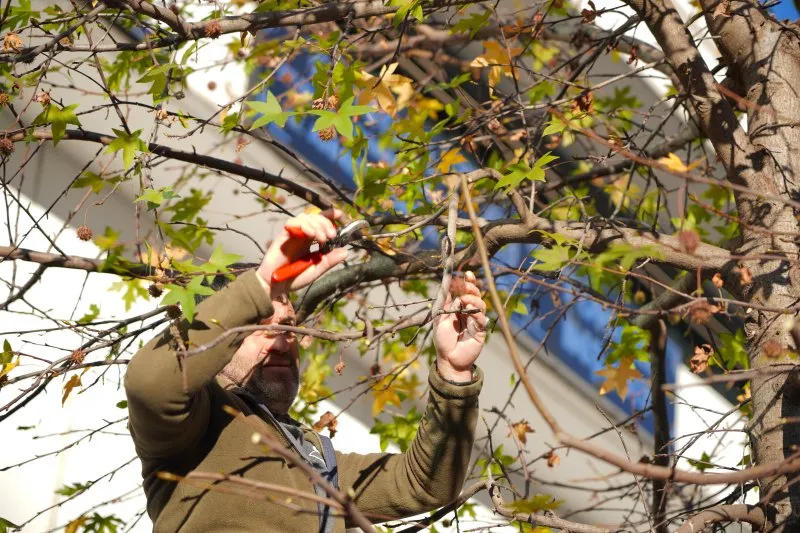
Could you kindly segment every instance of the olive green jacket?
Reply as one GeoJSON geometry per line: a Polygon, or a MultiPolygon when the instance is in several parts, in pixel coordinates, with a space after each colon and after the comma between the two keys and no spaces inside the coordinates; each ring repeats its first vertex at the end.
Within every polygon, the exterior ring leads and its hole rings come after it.
{"type": "MultiPolygon", "coordinates": [[[[156,475],[161,472],[184,475],[192,471],[238,475],[253,481],[274,483],[313,495],[313,485],[301,469],[252,443],[254,423],[289,446],[282,434],[231,390],[230,385],[216,376],[229,361],[244,336],[232,337],[186,361],[186,389],[169,329],[144,346],[131,360],[125,378],[129,412],[129,428],[142,464],[143,486],[155,532],[257,531],[262,532],[314,532],[319,529],[316,502],[275,492],[255,491],[226,480],[210,490],[194,481],[173,482],[156,475]],[[222,405],[229,405],[246,414],[249,424],[236,419],[223,411],[222,405]]],[[[373,453],[367,455],[336,452],[340,489],[347,493],[352,489],[357,507],[376,522],[419,514],[447,504],[458,496],[466,475],[478,413],[478,395],[482,385],[482,375],[478,369],[476,382],[465,385],[447,383],[433,370],[429,377],[429,400],[416,437],[404,454],[373,453]]],[[[270,301],[253,271],[249,271],[200,304],[190,327],[185,320],[177,326],[189,346],[198,346],[216,338],[227,328],[255,323],[272,312],[270,301]]],[[[341,516],[336,517],[334,531],[338,533],[352,525],[341,516]]],[[[318,436],[308,428],[304,436],[321,450],[318,436]]],[[[346,440],[348,435],[340,435],[336,440],[346,440]]]]}

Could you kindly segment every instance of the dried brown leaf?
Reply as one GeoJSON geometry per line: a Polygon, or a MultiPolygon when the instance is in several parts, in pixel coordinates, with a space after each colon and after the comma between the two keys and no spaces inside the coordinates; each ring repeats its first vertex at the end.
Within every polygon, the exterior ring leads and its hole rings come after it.
{"type": "Polygon", "coordinates": [[[512,432],[521,443],[526,444],[527,442],[527,433],[534,433],[535,431],[529,424],[525,419],[524,419],[516,423],[512,424],[512,429],[509,434],[510,436],[512,432]]]}
{"type": "Polygon", "coordinates": [[[695,346],[693,355],[689,362],[691,371],[696,374],[699,374],[707,370],[710,357],[713,353],[713,348],[708,344],[704,344],[699,346],[695,346]]]}
{"type": "Polygon", "coordinates": [[[553,468],[559,465],[560,463],[560,458],[554,451],[550,451],[549,453],[544,456],[547,458],[547,463],[548,467],[553,468]]]}
{"type": "Polygon", "coordinates": [[[324,428],[328,428],[331,439],[336,435],[338,422],[336,416],[331,412],[327,410],[321,417],[313,426],[314,431],[319,432],[324,428]]]}

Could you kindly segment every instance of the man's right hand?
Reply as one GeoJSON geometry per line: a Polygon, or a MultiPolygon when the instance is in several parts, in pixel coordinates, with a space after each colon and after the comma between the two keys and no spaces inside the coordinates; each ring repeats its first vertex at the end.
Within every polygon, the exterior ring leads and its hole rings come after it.
{"type": "Polygon", "coordinates": [[[260,279],[273,300],[281,299],[290,292],[307,286],[323,275],[330,269],[345,260],[347,253],[346,248],[337,248],[324,255],[319,263],[313,265],[293,279],[278,283],[272,283],[272,274],[279,268],[303,257],[308,254],[310,245],[316,240],[320,246],[336,236],[337,230],[333,222],[342,216],[342,211],[332,209],[315,214],[302,214],[288,220],[268,249],[257,271],[260,279]],[[300,229],[308,238],[298,239],[290,236],[287,228],[300,229]]]}

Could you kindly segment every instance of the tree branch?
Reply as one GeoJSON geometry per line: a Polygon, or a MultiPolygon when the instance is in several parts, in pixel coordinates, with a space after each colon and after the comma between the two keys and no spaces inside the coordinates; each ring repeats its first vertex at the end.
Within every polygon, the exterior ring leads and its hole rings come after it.
{"type": "MultiPolygon", "coordinates": [[[[264,170],[237,164],[226,160],[193,152],[180,151],[166,146],[154,143],[148,143],[148,148],[150,152],[163,157],[198,165],[211,169],[239,176],[282,189],[322,209],[329,209],[334,205],[319,193],[302,185],[296,181],[268,172],[264,170]]],[[[91,131],[68,129],[61,140],[75,140],[92,142],[107,145],[114,141],[115,137],[91,131]]],[[[37,129],[33,131],[17,131],[9,134],[7,138],[13,142],[19,142],[25,140],[27,136],[43,140],[52,140],[52,132],[48,129],[37,129]]]]}
{"type": "Polygon", "coordinates": [[[558,517],[551,513],[521,513],[507,507],[501,494],[499,485],[487,481],[487,487],[495,510],[501,515],[514,520],[534,525],[538,525],[566,531],[573,533],[610,533],[610,529],[590,525],[577,523],[565,520],[558,517]]]}
{"type": "Polygon", "coordinates": [[[626,0],[647,25],[661,47],[668,62],[690,99],[696,112],[701,129],[711,142],[731,182],[757,190],[766,190],[752,167],[751,155],[752,147],[746,134],[739,124],[733,108],[719,92],[715,81],[683,21],[670,0],[626,0]]]}
{"type": "MultiPolygon", "coordinates": [[[[652,406],[654,417],[654,448],[653,463],[665,467],[669,465],[670,457],[668,448],[670,439],[669,424],[665,393],[662,387],[666,380],[666,353],[667,331],[666,325],[663,319],[657,319],[650,328],[651,337],[650,344],[652,384],[651,389],[652,406]]],[[[668,533],[666,514],[666,509],[669,481],[654,479],[653,484],[652,510],[653,526],[656,533],[668,533]]]]}
{"type": "Polygon", "coordinates": [[[676,533],[699,533],[705,530],[710,526],[723,522],[744,522],[753,525],[753,530],[760,530],[764,525],[766,521],[765,514],[762,508],[749,505],[740,504],[736,505],[722,505],[710,508],[694,516],[687,521],[683,523],[676,533]]]}

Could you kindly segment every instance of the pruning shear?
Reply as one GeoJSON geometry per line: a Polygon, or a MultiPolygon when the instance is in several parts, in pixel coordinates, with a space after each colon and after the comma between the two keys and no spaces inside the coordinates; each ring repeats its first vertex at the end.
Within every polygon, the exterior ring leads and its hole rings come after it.
{"type": "MultiPolygon", "coordinates": [[[[319,263],[324,255],[336,248],[344,246],[353,241],[356,237],[360,230],[368,226],[368,222],[362,219],[350,223],[339,230],[334,238],[327,241],[321,246],[315,240],[312,244],[307,255],[293,262],[283,266],[275,270],[272,275],[272,283],[279,283],[296,277],[311,266],[319,263]]],[[[299,239],[308,239],[309,237],[300,228],[286,227],[287,231],[292,238],[299,239]]]]}

